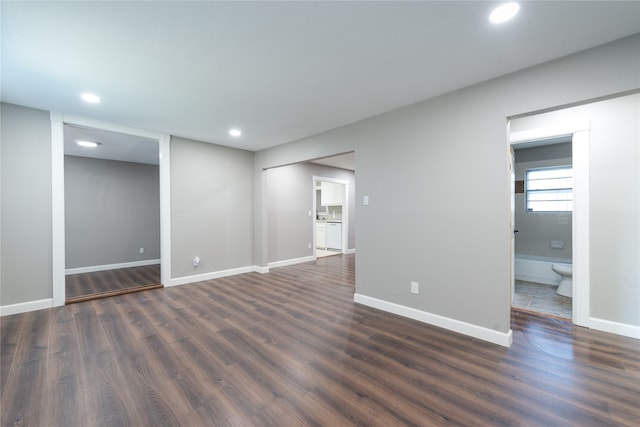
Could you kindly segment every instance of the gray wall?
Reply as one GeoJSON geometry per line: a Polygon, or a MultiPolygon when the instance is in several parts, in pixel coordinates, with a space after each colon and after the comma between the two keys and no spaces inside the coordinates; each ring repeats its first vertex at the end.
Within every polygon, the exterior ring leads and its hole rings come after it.
{"type": "Polygon", "coordinates": [[[640,104],[640,95],[636,94],[512,121],[512,130],[517,131],[555,125],[578,120],[588,120],[591,126],[590,139],[590,267],[590,281],[591,317],[633,325],[640,325],[640,104]]]}
{"type": "Polygon", "coordinates": [[[67,269],[156,259],[160,259],[160,212],[159,189],[159,167],[155,165],[96,159],[72,156],[65,156],[65,261],[67,269]],[[144,248],[145,252],[140,255],[139,248],[144,248]]]}
{"type": "MultiPolygon", "coordinates": [[[[517,193],[515,197],[515,225],[519,232],[515,237],[515,254],[557,259],[567,262],[572,262],[572,212],[526,212],[526,193],[517,193]],[[564,249],[551,248],[551,240],[560,240],[565,242],[564,249]]],[[[527,169],[566,165],[572,165],[571,150],[571,143],[565,143],[515,151],[515,174],[516,180],[524,180],[527,169]],[[558,158],[555,156],[566,156],[570,156],[558,158]]]]}
{"type": "MultiPolygon", "coordinates": [[[[265,169],[355,150],[358,175],[356,291],[361,294],[503,332],[510,329],[510,287],[509,262],[510,176],[508,169],[507,118],[640,88],[640,35],[631,37],[314,136],[255,154],[172,138],[172,264],[174,277],[194,274],[190,259],[197,254],[203,258],[202,272],[268,262],[268,246],[265,169]],[[421,283],[420,295],[409,294],[410,279],[421,283]],[[363,195],[370,196],[370,207],[361,206],[363,195]],[[483,188],[482,195],[472,189],[483,188]]],[[[48,113],[2,106],[2,304],[51,298],[50,134],[48,113]]],[[[602,143],[594,146],[591,155],[599,164],[591,175],[593,201],[591,241],[592,315],[607,320],[638,325],[638,268],[636,248],[640,237],[637,227],[638,153],[624,141],[622,152],[602,143]],[[622,186],[611,188],[612,177],[636,177],[622,186]],[[621,258],[612,267],[610,245],[621,258]],[[630,228],[609,228],[617,219],[630,228]],[[635,255],[635,266],[628,261],[635,255]]],[[[631,107],[620,118],[605,111],[593,112],[598,122],[638,119],[638,112],[631,107]]],[[[605,138],[614,142],[619,136],[616,130],[605,138]]]]}
{"type": "MultiPolygon", "coordinates": [[[[509,154],[506,129],[508,117],[640,88],[640,36],[634,36],[394,111],[302,140],[256,153],[256,170],[355,150],[358,177],[356,230],[358,241],[356,271],[356,293],[503,332],[510,330],[510,191],[509,154]],[[411,280],[420,282],[420,295],[409,294],[411,280]],[[360,205],[364,195],[369,196],[370,206],[360,205]]],[[[256,197],[256,261],[265,263],[265,218],[261,199],[256,197]]],[[[638,289],[637,267],[625,265],[618,275],[626,277],[627,289],[609,298],[624,298],[635,295],[638,289]]],[[[636,309],[625,306],[625,314],[597,306],[593,313],[615,321],[637,322],[636,309]]],[[[622,246],[634,245],[639,235],[632,230],[614,236],[622,246]]],[[[635,212],[633,200],[620,199],[615,202],[629,215],[635,212]]],[[[594,293],[593,304],[601,304],[596,296],[607,292],[606,285],[598,280],[600,288],[594,293]]],[[[638,156],[631,153],[624,159],[638,169],[638,156]]],[[[615,175],[618,166],[610,163],[603,167],[615,175]]],[[[256,186],[262,186],[261,177],[256,173],[256,186]]],[[[609,267],[593,277],[606,276],[609,267]]],[[[595,173],[591,179],[601,179],[601,173],[595,173]]],[[[599,192],[600,184],[595,184],[593,190],[599,192]]]]}
{"type": "Polygon", "coordinates": [[[171,189],[172,277],[176,278],[253,265],[253,165],[254,153],[175,137],[171,137],[171,189]],[[199,269],[194,269],[192,259],[196,256],[201,258],[199,269]]]}
{"type": "Polygon", "coordinates": [[[309,256],[313,256],[313,249],[308,249],[308,244],[313,242],[315,215],[313,211],[313,200],[314,194],[312,177],[317,176],[340,179],[349,182],[348,208],[349,212],[349,236],[348,249],[355,249],[355,174],[351,171],[309,163],[300,163],[271,169],[265,171],[267,208],[268,212],[268,252],[269,262],[281,261],[309,256]],[[307,215],[312,210],[312,216],[307,215]]]}
{"type": "Polygon", "coordinates": [[[5,305],[50,298],[52,297],[51,216],[51,127],[49,113],[45,112],[3,103],[0,111],[1,127],[0,157],[1,161],[1,230],[0,259],[2,263],[0,289],[0,305],[5,305]]]}

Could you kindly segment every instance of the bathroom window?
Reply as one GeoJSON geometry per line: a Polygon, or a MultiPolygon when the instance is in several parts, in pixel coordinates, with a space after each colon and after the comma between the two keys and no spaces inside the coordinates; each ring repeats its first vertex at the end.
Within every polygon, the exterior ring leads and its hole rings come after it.
{"type": "Polygon", "coordinates": [[[525,183],[526,189],[526,210],[530,212],[571,212],[573,209],[573,171],[571,166],[563,166],[559,167],[531,169],[526,171],[525,183]]]}

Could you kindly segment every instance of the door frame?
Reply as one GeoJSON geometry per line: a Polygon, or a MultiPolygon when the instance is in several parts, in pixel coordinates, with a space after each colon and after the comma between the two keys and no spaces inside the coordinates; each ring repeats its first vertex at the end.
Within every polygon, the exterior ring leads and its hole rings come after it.
{"type": "MultiPolygon", "coordinates": [[[[349,216],[348,202],[349,188],[349,181],[335,178],[318,176],[314,175],[312,178],[312,188],[313,200],[312,207],[315,218],[315,212],[317,211],[316,190],[316,183],[324,181],[327,182],[331,182],[344,185],[344,203],[342,207],[342,248],[341,253],[347,253],[348,249],[349,233],[349,224],[348,220],[349,216]]],[[[316,220],[312,220],[313,233],[312,245],[313,249],[313,256],[317,258],[316,237],[316,220]]]]}
{"type": "Polygon", "coordinates": [[[52,192],[52,286],[53,306],[63,306],[65,302],[65,212],[64,189],[64,125],[69,124],[138,136],[157,140],[159,145],[160,203],[161,245],[161,283],[167,286],[171,277],[170,188],[170,135],[162,133],[148,131],[99,121],[87,118],[59,113],[51,111],[50,115],[51,125],[52,192]]]}
{"type": "MultiPolygon", "coordinates": [[[[574,207],[572,221],[573,294],[573,311],[572,320],[574,324],[590,328],[590,289],[589,206],[589,187],[590,121],[578,121],[565,123],[559,126],[554,126],[531,129],[517,132],[509,132],[509,150],[515,145],[538,140],[570,135],[572,140],[572,158],[574,177],[574,207]]],[[[510,258],[509,262],[513,264],[515,255],[514,250],[510,250],[510,258]]],[[[515,224],[511,224],[511,235],[515,224]]],[[[513,280],[514,273],[512,269],[511,274],[513,280]]]]}

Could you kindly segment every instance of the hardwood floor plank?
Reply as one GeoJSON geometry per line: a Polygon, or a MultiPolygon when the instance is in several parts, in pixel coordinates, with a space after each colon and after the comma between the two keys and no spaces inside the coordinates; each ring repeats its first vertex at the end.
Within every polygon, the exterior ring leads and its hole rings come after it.
{"type": "MultiPolygon", "coordinates": [[[[2,318],[0,326],[1,424],[87,426],[286,426],[634,426],[640,425],[640,341],[577,327],[565,321],[513,310],[512,315],[513,345],[508,349],[354,303],[355,255],[342,255],[275,269],[267,274],[250,273],[186,285],[117,296],[2,318]]],[[[130,280],[114,272],[103,275],[125,282],[130,280]]],[[[147,277],[142,271],[132,275],[136,280],[147,277]]]]}
{"type": "Polygon", "coordinates": [[[0,329],[1,336],[0,347],[0,391],[3,393],[6,389],[7,380],[14,366],[15,354],[18,348],[19,338],[23,328],[27,327],[27,323],[22,316],[7,316],[0,321],[1,328],[0,329]]]}
{"type": "Polygon", "coordinates": [[[65,292],[66,304],[69,304],[124,294],[134,292],[162,287],[160,283],[160,264],[155,265],[124,268],[85,273],[72,274],[65,277],[65,292]]]}

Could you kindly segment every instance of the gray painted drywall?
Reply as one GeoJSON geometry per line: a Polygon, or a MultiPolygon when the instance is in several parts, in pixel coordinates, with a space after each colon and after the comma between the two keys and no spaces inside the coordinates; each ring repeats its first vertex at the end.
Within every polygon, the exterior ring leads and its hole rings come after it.
{"type": "Polygon", "coordinates": [[[511,127],[515,131],[545,127],[581,120],[590,122],[590,213],[590,283],[591,317],[632,325],[640,326],[640,95],[636,94],[540,115],[514,120],[511,127]]]}
{"type": "Polygon", "coordinates": [[[172,278],[176,278],[253,265],[253,175],[254,153],[176,137],[171,137],[171,188],[172,278]],[[200,259],[200,268],[193,268],[193,259],[197,255],[200,259]]]}
{"type": "MultiPolygon", "coordinates": [[[[230,153],[219,147],[172,138],[172,156],[172,248],[174,277],[194,274],[190,259],[203,247],[207,271],[254,263],[266,267],[268,254],[265,169],[356,150],[358,178],[356,292],[502,332],[510,330],[509,225],[510,188],[509,157],[506,130],[507,117],[552,108],[640,88],[640,34],[608,44],[305,139],[256,153],[252,176],[253,153],[230,153]],[[409,279],[421,282],[421,294],[409,295],[409,279]],[[472,193],[472,185],[483,187],[486,198],[472,193]],[[361,206],[363,195],[370,196],[370,207],[361,206]],[[224,208],[213,199],[232,201],[224,208]]],[[[51,297],[50,158],[49,116],[45,112],[2,106],[2,305],[51,297]],[[23,206],[28,199],[28,215],[16,214],[17,206],[4,206],[15,199],[23,206]],[[24,165],[34,165],[33,153],[43,161],[35,160],[35,173],[24,165]],[[14,176],[26,180],[12,189],[14,176]],[[14,147],[30,134],[26,146],[14,147]],[[28,197],[22,197],[22,190],[31,191],[28,197]]],[[[637,307],[628,307],[638,298],[638,271],[624,261],[611,277],[611,256],[602,254],[602,240],[614,243],[617,251],[633,250],[639,236],[636,228],[609,233],[610,218],[620,216],[631,225],[637,212],[631,199],[615,199],[613,206],[595,207],[590,217],[603,229],[592,229],[592,315],[607,320],[637,324],[637,307]],[[611,289],[608,285],[613,279],[617,284],[611,289]]],[[[601,181],[603,174],[618,175],[617,167],[638,172],[638,156],[623,156],[614,152],[602,153],[602,145],[592,152],[592,157],[603,154],[599,171],[592,175],[592,190],[603,200],[609,181],[601,181]]]]}
{"type": "MultiPolygon", "coordinates": [[[[515,255],[520,255],[549,258],[570,262],[572,261],[572,212],[527,212],[525,204],[525,193],[517,193],[515,197],[515,226],[518,232],[515,237],[515,255]],[[551,240],[558,241],[564,241],[564,248],[551,248],[551,240]]],[[[567,155],[567,149],[554,146],[541,147],[515,151],[515,180],[525,180],[526,169],[566,165],[572,165],[572,157],[552,159],[554,155],[567,155]],[[522,162],[518,160],[523,157],[529,159],[547,159],[522,162]]],[[[571,155],[571,144],[566,144],[568,148],[568,154],[571,155]]]]}
{"type": "MultiPolygon", "coordinates": [[[[356,272],[356,293],[502,332],[510,330],[510,191],[509,154],[506,129],[508,117],[561,106],[640,88],[640,34],[613,43],[566,57],[308,138],[256,153],[255,186],[263,186],[261,171],[267,168],[355,150],[358,176],[356,232],[358,237],[356,272]],[[420,282],[420,295],[410,295],[410,281],[420,282]],[[370,206],[360,205],[364,195],[369,196],[370,206]]],[[[265,202],[257,195],[255,260],[263,265],[267,262],[265,202]]],[[[611,295],[608,299],[636,296],[638,279],[636,267],[627,266],[618,274],[627,276],[628,289],[611,295]]],[[[594,306],[593,313],[614,321],[636,322],[634,309],[625,305],[626,314],[594,306]]],[[[622,242],[639,235],[632,230],[627,236],[616,235],[622,242]]],[[[635,208],[625,200],[618,200],[630,214],[635,208]]],[[[638,156],[630,155],[624,160],[637,166],[638,156]]],[[[592,296],[607,292],[605,285],[598,280],[600,288],[592,296]]],[[[591,179],[601,178],[597,172],[591,179]]]]}
{"type": "Polygon", "coordinates": [[[159,189],[159,167],[154,165],[72,156],[65,156],[65,261],[67,269],[73,268],[104,265],[156,259],[160,259],[160,212],[159,189]],[[139,252],[139,248],[144,248],[144,254],[139,252]]]}
{"type": "MultiPolygon", "coordinates": [[[[568,158],[572,158],[572,146],[571,142],[564,142],[555,144],[539,146],[521,149],[517,149],[517,145],[514,146],[515,152],[515,163],[532,162],[568,158]]],[[[523,178],[515,178],[519,180],[523,178]]]]}
{"type": "Polygon", "coordinates": [[[269,262],[281,261],[305,257],[313,255],[313,249],[308,248],[308,244],[313,242],[313,235],[315,220],[315,214],[313,210],[313,176],[317,176],[344,180],[349,182],[348,206],[349,216],[349,236],[348,249],[355,249],[355,174],[351,171],[308,163],[301,163],[270,169],[264,172],[267,185],[266,195],[268,210],[268,245],[269,262]],[[311,210],[312,216],[307,215],[311,210]]]}
{"type": "Polygon", "coordinates": [[[51,127],[49,113],[43,111],[2,103],[1,108],[1,141],[0,146],[1,156],[1,231],[0,258],[2,262],[0,289],[0,305],[4,306],[14,304],[52,298],[51,215],[51,127]]]}

